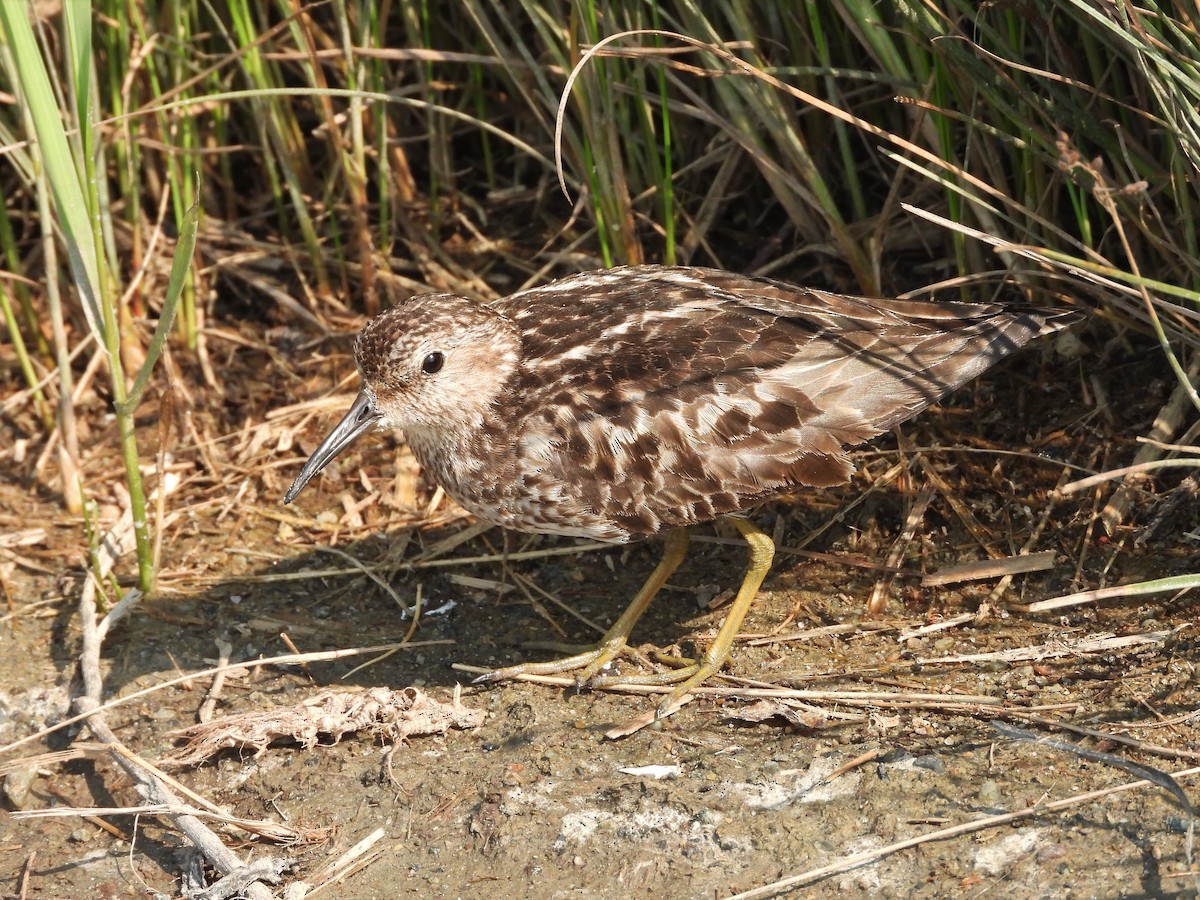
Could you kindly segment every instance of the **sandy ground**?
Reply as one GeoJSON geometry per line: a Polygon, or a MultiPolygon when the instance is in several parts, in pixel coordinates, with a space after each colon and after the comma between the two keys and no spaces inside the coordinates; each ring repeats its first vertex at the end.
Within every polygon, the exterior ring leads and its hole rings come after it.
{"type": "MultiPolygon", "coordinates": [[[[202,451],[188,437],[174,451],[185,474],[164,543],[160,589],[107,637],[103,667],[109,697],[123,697],[214,665],[222,639],[235,663],[291,652],[345,649],[402,641],[409,627],[396,602],[455,607],[422,620],[413,646],[359,669],[373,654],[300,666],[253,666],[230,673],[215,709],[217,716],[293,707],[321,692],[416,687],[448,703],[457,684],[482,725],[394,741],[359,731],[309,749],[281,740],[261,752],[225,750],[207,763],[172,771],[182,784],[234,816],[286,825],[298,840],[284,847],[212,821],[242,858],[293,857],[282,886],[318,882],[342,853],[367,838],[366,854],[309,897],[728,897],[831,866],[836,872],[760,896],[1015,897],[1194,897],[1186,811],[1162,786],[1116,790],[1140,777],[1112,763],[998,733],[994,720],[1170,773],[1200,765],[1200,705],[1195,594],[1127,597],[1038,614],[1014,604],[1197,570],[1196,501],[1169,481],[1145,484],[1128,525],[1110,539],[1093,521],[1105,493],[1051,499],[1066,462],[1092,470],[1126,463],[1169,389],[1133,363],[1107,366],[1115,419],[1088,408],[1067,364],[1031,351],[907,429],[902,455],[893,439],[863,453],[854,485],[767,506],[756,518],[785,547],[881,561],[892,551],[918,496],[934,495],[897,558],[910,573],[1025,552],[1053,551],[1053,565],[1032,574],[931,587],[910,576],[894,580],[879,615],[863,613],[880,573],[836,559],[779,554],[725,677],[671,718],[617,741],[604,733],[653,707],[654,698],[527,684],[473,687],[451,662],[493,666],[546,653],[521,649],[523,640],[586,640],[593,634],[574,614],[609,623],[656,562],[657,544],[576,553],[570,541],[480,533],[448,504],[425,516],[430,495],[401,446],[384,439],[350,458],[292,511],[277,504],[282,489],[335,411],[303,424],[296,448],[280,438],[299,418],[262,425],[273,398],[230,383],[220,401],[195,406],[199,434],[222,438],[202,451]],[[502,550],[558,553],[503,562],[502,550]],[[386,498],[348,513],[374,487],[386,498]],[[1134,541],[1160,513],[1163,520],[1143,544],[1134,541]],[[360,571],[367,565],[392,593],[360,571]]],[[[78,729],[3,752],[5,811],[0,812],[0,897],[178,896],[190,853],[168,821],[149,814],[16,818],[14,810],[138,806],[130,779],[78,729]]],[[[9,606],[0,631],[0,743],[7,744],[66,716],[78,649],[83,524],[63,514],[52,487],[9,459],[0,478],[3,534],[44,533],[0,548],[0,568],[9,606]]],[[[696,540],[689,560],[634,634],[638,642],[684,651],[713,633],[722,613],[698,605],[736,586],[746,554],[736,542],[696,540]]],[[[171,731],[192,725],[213,679],[206,676],[129,700],[107,714],[124,746],[149,761],[163,761],[179,746],[171,731]]],[[[96,451],[91,483],[115,465],[96,451]]],[[[104,522],[114,519],[117,497],[99,501],[104,522]]],[[[2,423],[6,448],[20,424],[2,423]]],[[[1179,781],[1194,798],[1195,775],[1179,781]]],[[[696,536],[733,536],[711,527],[696,536]]]]}

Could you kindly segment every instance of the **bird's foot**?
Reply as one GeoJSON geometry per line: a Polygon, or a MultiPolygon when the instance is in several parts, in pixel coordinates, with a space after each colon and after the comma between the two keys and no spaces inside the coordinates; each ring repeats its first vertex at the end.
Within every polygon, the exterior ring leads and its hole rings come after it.
{"type": "Polygon", "coordinates": [[[600,689],[634,685],[655,686],[676,685],[656,707],[655,718],[664,718],[680,700],[718,671],[728,657],[728,650],[718,659],[711,650],[696,660],[656,657],[660,661],[679,666],[673,670],[644,675],[630,675],[602,676],[593,678],[587,683],[588,688],[600,689]]]}
{"type": "Polygon", "coordinates": [[[475,678],[475,683],[490,683],[527,675],[556,675],[576,671],[576,684],[580,687],[588,687],[606,665],[627,650],[629,635],[650,602],[682,561],[687,551],[688,539],[686,530],[679,528],[668,533],[662,559],[622,614],[599,641],[583,648],[571,647],[580,651],[561,659],[547,662],[524,663],[500,669],[475,678]]]}
{"type": "Polygon", "coordinates": [[[474,679],[474,683],[492,683],[527,675],[557,675],[574,672],[577,689],[609,689],[633,686],[654,686],[677,685],[656,708],[656,717],[663,717],[676,702],[719,670],[729,655],[726,650],[721,659],[711,651],[694,660],[655,653],[655,661],[674,667],[672,670],[648,674],[600,674],[605,666],[621,655],[628,653],[641,656],[622,642],[613,641],[584,648],[582,652],[553,661],[523,663],[503,668],[481,675],[474,679]]]}
{"type": "Polygon", "coordinates": [[[544,662],[527,662],[506,667],[478,676],[473,683],[489,683],[507,680],[527,675],[556,675],[575,672],[576,687],[580,688],[591,687],[599,672],[613,660],[627,650],[625,638],[620,635],[589,645],[536,644],[538,648],[562,650],[565,646],[580,651],[560,659],[544,662]]]}

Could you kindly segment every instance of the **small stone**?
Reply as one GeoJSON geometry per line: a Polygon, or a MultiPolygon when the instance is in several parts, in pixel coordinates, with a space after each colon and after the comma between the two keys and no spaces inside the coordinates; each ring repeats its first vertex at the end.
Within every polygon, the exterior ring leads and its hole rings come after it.
{"type": "Polygon", "coordinates": [[[978,792],[978,796],[981,803],[985,806],[992,807],[999,806],[1002,800],[1002,795],[999,785],[993,780],[988,779],[980,785],[978,792]]]}
{"type": "Polygon", "coordinates": [[[31,793],[33,785],[38,778],[36,765],[26,765],[12,771],[5,776],[3,784],[4,793],[14,808],[22,810],[29,809],[39,805],[31,793]]]}

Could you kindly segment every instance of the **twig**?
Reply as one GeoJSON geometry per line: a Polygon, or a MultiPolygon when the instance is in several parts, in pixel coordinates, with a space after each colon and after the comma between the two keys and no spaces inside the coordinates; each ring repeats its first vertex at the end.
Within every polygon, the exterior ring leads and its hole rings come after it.
{"type": "Polygon", "coordinates": [[[1200,751],[1196,751],[1152,744],[1119,734],[1103,731],[1067,721],[1048,719],[1037,715],[1030,711],[1017,709],[1005,710],[1005,717],[1077,734],[1126,746],[1143,753],[1167,758],[1200,760],[1200,751]]]}
{"type": "Polygon", "coordinates": [[[942,568],[923,577],[921,581],[922,586],[946,585],[966,581],[979,580],[1047,570],[1053,567],[1055,556],[1054,550],[1011,556],[986,560],[978,560],[942,568]]]}
{"type": "Polygon", "coordinates": [[[37,854],[37,850],[31,850],[25,860],[22,868],[17,896],[23,900],[27,897],[29,882],[34,860],[37,854]]]}
{"type": "Polygon", "coordinates": [[[1118,585],[1100,589],[1080,592],[1026,604],[1009,603],[1008,608],[1027,613],[1040,612],[1114,598],[1138,598],[1157,593],[1184,591],[1200,586],[1200,575],[1191,574],[1168,577],[1134,584],[1118,585]]]}
{"type": "Polygon", "coordinates": [[[332,661],[360,655],[382,652],[396,648],[417,649],[430,646],[454,644],[452,640],[440,639],[427,641],[394,643],[330,651],[322,651],[254,659],[228,666],[217,666],[185,674],[175,678],[109,701],[88,712],[69,717],[39,731],[0,747],[0,754],[39,740],[55,732],[84,720],[91,715],[111,709],[177,685],[208,677],[224,669],[238,669],[274,665],[297,665],[317,661],[332,661]]]}
{"type": "Polygon", "coordinates": [[[203,723],[210,721],[214,712],[228,672],[232,646],[229,641],[219,638],[215,640],[219,655],[217,664],[220,669],[214,675],[211,685],[197,713],[197,721],[203,723]]]}
{"type": "MultiPolygon", "coordinates": [[[[726,900],[763,900],[781,895],[796,888],[822,880],[838,873],[851,870],[921,844],[945,840],[1026,818],[1049,814],[1128,791],[1141,789],[1151,785],[1148,780],[1139,780],[1114,787],[1075,795],[1058,801],[1030,806],[1014,812],[989,817],[949,827],[879,848],[854,854],[828,865],[786,878],[758,888],[731,896],[726,900]]],[[[1176,779],[1200,773],[1200,766],[1171,773],[1171,777],[1176,779]]]]}
{"type": "MultiPolygon", "coordinates": [[[[893,569],[899,569],[906,551],[912,543],[935,494],[935,489],[925,488],[919,492],[913,500],[900,533],[892,544],[884,564],[893,569]]],[[[874,584],[871,595],[866,604],[866,612],[870,615],[876,615],[882,611],[886,603],[888,590],[895,579],[894,575],[886,574],[880,576],[874,584]]]]}
{"type": "MultiPolygon", "coordinates": [[[[1191,362],[1186,373],[1180,373],[1181,378],[1171,396],[1160,411],[1148,436],[1157,442],[1165,442],[1176,434],[1184,419],[1185,412],[1194,401],[1196,389],[1194,385],[1200,380],[1200,354],[1196,354],[1191,362]]],[[[1134,502],[1134,484],[1124,483],[1116,489],[1101,514],[1101,519],[1108,534],[1112,535],[1124,520],[1134,502]]],[[[1134,464],[1139,465],[1161,456],[1161,451],[1153,443],[1146,443],[1135,455],[1134,464]]]]}
{"type": "Polygon", "coordinates": [[[1139,776],[1167,791],[1176,799],[1191,818],[1196,818],[1196,811],[1187,795],[1177,781],[1159,770],[1142,765],[1120,756],[1062,741],[1011,726],[999,720],[995,720],[988,724],[1003,735],[1012,739],[1042,745],[1092,761],[1117,767],[1135,776],[1139,776]]]}
{"type": "MultiPolygon", "coordinates": [[[[1092,475],[1067,484],[1057,491],[1064,496],[1082,491],[1107,481],[1122,479],[1130,475],[1142,474],[1165,468],[1200,468],[1200,459],[1193,457],[1149,460],[1092,475]]],[[[1157,449],[1158,444],[1147,444],[1157,449]]]]}
{"type": "Polygon", "coordinates": [[[345,878],[351,872],[360,870],[364,864],[376,858],[378,854],[373,855],[366,860],[361,859],[377,842],[386,836],[386,829],[378,828],[359,841],[311,877],[310,884],[315,888],[310,894],[315,894],[320,889],[337,883],[345,878]]]}
{"type": "MultiPolygon", "coordinates": [[[[100,653],[103,637],[113,622],[131,608],[136,599],[135,592],[131,590],[100,624],[96,619],[95,581],[89,577],[81,591],[79,607],[82,632],[82,647],[79,663],[83,691],[75,700],[74,706],[87,720],[88,727],[97,740],[113,748],[112,758],[134,781],[138,791],[149,802],[177,808],[183,805],[173,792],[158,778],[137,764],[108,726],[100,709],[103,684],[100,668],[100,653]]],[[[219,871],[226,875],[245,870],[245,865],[236,853],[225,846],[219,837],[193,814],[170,814],[174,826],[189,839],[219,871]]],[[[254,900],[270,900],[271,892],[259,883],[244,884],[245,896],[254,900]]],[[[276,864],[284,868],[293,864],[289,859],[276,864]]]]}
{"type": "Polygon", "coordinates": [[[229,898],[246,896],[246,892],[262,887],[256,882],[263,881],[274,884],[278,882],[283,872],[291,868],[295,861],[288,859],[280,859],[264,858],[244,866],[214,883],[208,889],[193,896],[192,900],[225,900],[229,898]]]}

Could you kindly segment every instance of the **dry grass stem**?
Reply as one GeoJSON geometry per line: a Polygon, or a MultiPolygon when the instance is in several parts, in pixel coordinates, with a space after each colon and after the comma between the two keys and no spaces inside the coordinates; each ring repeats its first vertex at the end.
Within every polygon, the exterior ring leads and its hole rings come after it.
{"type": "MultiPolygon", "coordinates": [[[[782,895],[797,888],[823,880],[833,875],[863,866],[899,852],[931,842],[941,841],[1030,818],[1040,817],[1100,800],[1105,800],[1129,791],[1142,790],[1153,785],[1148,780],[1138,780],[1110,788],[1082,793],[1064,799],[1031,806],[1012,812],[988,817],[938,830],[883,847],[847,856],[831,864],[788,877],[752,890],[730,896],[729,900],[761,900],[782,895]]],[[[1171,777],[1177,780],[1200,774],[1200,768],[1190,768],[1171,773],[1171,777]]]]}
{"type": "Polygon", "coordinates": [[[1024,555],[969,562],[941,568],[922,577],[921,585],[927,587],[952,584],[961,582],[987,579],[1004,576],[1049,570],[1053,567],[1056,555],[1054,551],[1044,551],[1024,555]]]}

